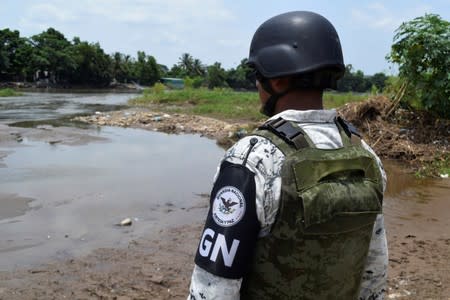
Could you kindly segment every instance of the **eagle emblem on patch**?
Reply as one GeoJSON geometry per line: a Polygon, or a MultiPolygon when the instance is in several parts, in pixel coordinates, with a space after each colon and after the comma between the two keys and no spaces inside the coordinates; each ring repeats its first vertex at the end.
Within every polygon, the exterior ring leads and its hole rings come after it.
{"type": "Polygon", "coordinates": [[[243,195],[240,190],[235,187],[231,186],[227,186],[220,189],[216,194],[213,204],[212,211],[212,215],[213,219],[217,225],[224,227],[228,227],[233,225],[237,223],[241,220],[244,215],[245,211],[245,200],[243,195]]]}

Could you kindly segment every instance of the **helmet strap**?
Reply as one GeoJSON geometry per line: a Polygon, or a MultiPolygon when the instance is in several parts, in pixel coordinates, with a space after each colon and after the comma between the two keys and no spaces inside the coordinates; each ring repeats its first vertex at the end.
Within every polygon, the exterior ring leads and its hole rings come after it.
{"type": "Polygon", "coordinates": [[[285,95],[293,89],[292,87],[287,88],[285,91],[278,93],[274,91],[268,79],[264,78],[265,79],[260,80],[260,83],[263,88],[266,92],[270,94],[270,96],[267,100],[263,107],[261,112],[267,116],[272,117],[275,113],[275,111],[276,105],[279,99],[285,95]]]}
{"type": "Polygon", "coordinates": [[[261,112],[267,116],[271,117],[272,116],[275,114],[275,110],[276,104],[280,98],[286,94],[286,90],[285,92],[277,94],[271,95],[270,96],[264,105],[261,112]]]}

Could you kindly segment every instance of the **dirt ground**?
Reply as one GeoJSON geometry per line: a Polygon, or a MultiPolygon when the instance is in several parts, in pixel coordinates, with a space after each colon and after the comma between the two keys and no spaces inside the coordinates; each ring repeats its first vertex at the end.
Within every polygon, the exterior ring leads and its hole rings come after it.
{"type": "Polygon", "coordinates": [[[158,112],[143,108],[138,107],[125,110],[105,113],[99,112],[92,116],[80,117],[76,117],[74,121],[79,121],[102,126],[116,126],[137,128],[174,134],[199,134],[207,137],[216,139],[219,144],[225,147],[230,146],[240,138],[244,136],[259,124],[253,122],[239,121],[227,121],[201,116],[176,113],[172,114],[158,112]]]}
{"type": "Polygon", "coordinates": [[[144,299],[186,299],[193,264],[192,257],[198,242],[200,231],[200,224],[179,228],[169,228],[159,233],[163,238],[156,240],[147,240],[143,239],[130,242],[127,249],[99,249],[87,256],[41,266],[36,268],[0,273],[0,299],[144,299]]]}
{"type": "MultiPolygon", "coordinates": [[[[168,228],[160,232],[161,239],[155,240],[142,239],[130,242],[127,249],[99,249],[87,256],[53,263],[33,268],[0,273],[0,299],[122,299],[186,299],[193,263],[193,258],[201,230],[200,223],[189,226],[177,228],[168,228]]],[[[412,221],[398,223],[387,215],[386,219],[388,232],[390,258],[389,281],[389,293],[386,299],[450,299],[450,238],[439,238],[414,231],[404,230],[412,225],[412,221]]],[[[439,225],[437,220],[434,225],[439,225]]]]}
{"type": "MultiPolygon", "coordinates": [[[[37,267],[0,273],[0,299],[186,299],[193,263],[193,258],[201,230],[201,224],[194,220],[192,225],[161,230],[159,239],[141,239],[130,242],[127,248],[99,249],[86,256],[63,261],[57,261],[37,267]]],[[[450,299],[450,212],[448,202],[442,200],[438,207],[430,211],[421,202],[408,207],[406,212],[403,206],[388,206],[386,210],[386,224],[388,235],[390,258],[388,299],[450,299]]],[[[388,106],[380,97],[367,107],[348,105],[339,112],[362,130],[366,139],[382,157],[412,161],[413,168],[417,168],[423,162],[431,159],[438,153],[449,153],[449,124],[443,121],[433,122],[422,116],[418,119],[405,112],[395,113],[386,117],[388,106]]],[[[93,116],[78,118],[93,124],[142,128],[179,134],[184,133],[198,133],[214,138],[226,144],[246,134],[256,124],[233,123],[202,117],[160,113],[139,109],[107,113],[97,113],[93,116]]],[[[393,175],[400,178],[405,175],[400,173],[393,175]]],[[[449,189],[441,189],[443,194],[449,189]]]]}

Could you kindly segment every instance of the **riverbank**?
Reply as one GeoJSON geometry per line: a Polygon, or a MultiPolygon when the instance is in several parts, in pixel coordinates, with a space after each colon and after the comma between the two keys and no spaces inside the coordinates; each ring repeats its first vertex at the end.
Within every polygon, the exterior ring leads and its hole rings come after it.
{"type": "Polygon", "coordinates": [[[217,140],[218,144],[226,148],[239,139],[245,136],[260,124],[260,122],[252,121],[240,121],[236,120],[232,121],[222,120],[204,116],[183,114],[181,113],[165,113],[158,109],[152,109],[137,107],[124,110],[109,112],[97,112],[91,116],[83,116],[75,117],[73,121],[83,122],[100,126],[115,126],[137,128],[173,134],[196,134],[217,140]]]}
{"type": "Polygon", "coordinates": [[[5,90],[11,90],[17,93],[17,94],[11,96],[16,96],[24,92],[41,92],[64,93],[82,93],[101,92],[106,93],[110,92],[121,93],[125,93],[134,92],[139,93],[143,91],[144,87],[134,83],[120,83],[114,82],[106,86],[77,85],[51,84],[47,82],[32,82],[0,82],[0,91],[5,90]]]}
{"type": "Polygon", "coordinates": [[[411,171],[419,177],[440,177],[447,178],[450,174],[450,120],[439,119],[424,111],[408,110],[394,107],[389,99],[383,96],[369,98],[363,102],[346,104],[338,109],[339,114],[358,128],[361,132],[363,137],[381,158],[398,160],[410,166],[411,171]]]}
{"type": "Polygon", "coordinates": [[[20,92],[18,92],[13,89],[9,88],[0,88],[0,97],[9,97],[20,96],[23,94],[20,92]]]}
{"type": "MultiPolygon", "coordinates": [[[[139,176],[134,168],[115,168],[116,162],[135,158],[140,153],[151,156],[165,164],[168,170],[188,170],[192,182],[179,190],[181,200],[187,197],[203,168],[197,163],[193,168],[167,166],[169,149],[180,149],[185,143],[165,149],[158,155],[151,155],[152,148],[166,143],[148,139],[143,150],[137,151],[135,143],[123,138],[133,135],[134,130],[115,129],[124,133],[118,141],[124,148],[125,158],[110,160],[114,168],[102,175],[97,175],[95,168],[80,173],[80,162],[70,167],[63,177],[77,173],[85,180],[72,197],[64,196],[68,188],[58,184],[44,185],[45,180],[37,182],[36,186],[56,200],[52,204],[46,195],[40,199],[48,203],[44,207],[34,206],[35,210],[1,224],[10,228],[11,239],[20,240],[21,246],[8,248],[3,257],[14,251],[27,251],[32,254],[51,253],[37,248],[53,243],[73,241],[71,247],[55,253],[50,262],[37,264],[32,267],[18,267],[13,270],[0,272],[0,299],[171,299],[186,299],[195,252],[208,206],[208,194],[196,195],[187,206],[178,206],[172,201],[162,200],[157,194],[165,184],[177,183],[177,189],[188,180],[172,179],[179,171],[170,174],[170,179],[161,178],[161,174],[151,175],[152,170],[158,172],[165,169],[139,159],[138,164],[144,171],[139,176]],[[95,242],[114,232],[109,240],[115,245],[98,247],[89,254],[73,255],[75,249],[79,250],[87,241],[84,235],[71,233],[81,228],[102,237],[90,239],[95,242]],[[143,177],[145,182],[132,189],[132,183],[118,182],[108,183],[101,187],[101,193],[92,193],[87,190],[94,180],[116,175],[123,172],[134,181],[143,177]],[[27,220],[45,210],[48,217],[44,223],[31,222],[38,234],[21,236],[18,229],[27,220]],[[111,224],[121,221],[120,212],[128,214],[135,208],[147,215],[147,220],[139,216],[130,227],[119,227],[111,224]],[[57,220],[67,225],[67,217],[61,217],[62,208],[81,221],[65,228],[68,232],[48,234],[47,224],[54,224],[59,231],[62,227],[57,220]],[[129,192],[144,193],[144,206],[136,204],[137,196],[129,192]],[[112,214],[114,202],[123,203],[124,207],[112,214]],[[144,221],[154,222],[149,230],[142,230],[144,221]],[[30,240],[38,240],[39,245],[25,249],[30,240]],[[87,216],[94,219],[99,223],[89,224],[87,216]],[[148,186],[156,182],[156,188],[145,191],[148,186]],[[125,238],[127,243],[117,243],[125,238]],[[159,216],[162,221],[153,221],[159,216]],[[151,204],[159,200],[161,204],[151,204]]],[[[418,179],[386,160],[389,179],[384,208],[390,258],[388,299],[447,299],[450,294],[450,235],[449,181],[444,179],[418,179]]],[[[107,125],[183,134],[177,138],[186,138],[185,133],[194,133],[229,143],[248,133],[260,123],[246,120],[228,120],[175,112],[173,105],[160,104],[147,107],[136,107],[114,112],[97,112],[85,118],[93,118],[89,123],[99,125],[101,129],[92,126],[90,134],[108,129],[107,125]]],[[[114,151],[118,146],[103,140],[96,150],[81,152],[80,144],[97,144],[99,140],[83,137],[86,132],[69,128],[42,125],[37,128],[21,128],[0,126],[0,147],[5,147],[8,153],[0,153],[0,157],[10,155],[15,147],[23,149],[46,145],[51,148],[48,154],[54,163],[58,153],[72,151],[79,154],[79,159],[90,167],[98,166],[100,159],[114,151]],[[74,132],[85,133],[80,136],[74,132]]],[[[396,134],[406,135],[403,129],[410,128],[411,137],[428,131],[416,131],[415,123],[422,126],[435,126],[433,122],[395,114],[396,122],[410,120],[409,128],[398,124],[398,129],[385,124],[384,116],[376,112],[386,110],[371,108],[383,102],[379,99],[369,105],[363,103],[346,106],[348,118],[363,119],[367,127],[359,126],[367,139],[379,146],[387,146],[386,150],[402,162],[403,150],[395,152],[398,141],[410,141],[404,137],[396,141],[396,134]],[[385,145],[382,133],[392,131],[385,145]]],[[[444,145],[448,135],[430,134],[429,140],[441,138],[444,145]]],[[[30,160],[42,161],[44,156],[31,152],[30,160]]],[[[35,174],[43,179],[50,174],[45,170],[35,174]]],[[[136,140],[142,141],[149,133],[144,131],[136,140]]],[[[23,191],[22,181],[17,181],[18,191],[23,191]]],[[[192,161],[194,152],[189,152],[190,157],[182,161],[192,161]]],[[[164,137],[176,137],[172,135],[153,134],[164,137]]],[[[187,148],[199,150],[198,144],[187,148]]],[[[6,246],[13,242],[6,236],[6,246]]],[[[71,159],[60,160],[74,164],[71,159]]],[[[210,169],[214,172],[217,160],[210,169]]],[[[75,182],[69,177],[70,187],[75,182]]],[[[44,161],[45,168],[51,166],[44,161]]],[[[213,178],[211,173],[206,182],[213,178]]],[[[208,156],[202,154],[202,161],[208,156]]],[[[188,139],[199,138],[191,135],[188,139]]],[[[203,188],[209,189],[207,182],[203,188]]]]}
{"type": "MultiPolygon", "coordinates": [[[[445,177],[450,175],[450,120],[435,119],[423,112],[409,111],[402,109],[392,110],[392,105],[388,98],[381,96],[376,96],[363,101],[351,102],[337,108],[338,114],[356,126],[361,132],[363,137],[382,159],[396,159],[409,165],[411,171],[420,177],[445,177]]],[[[257,107],[257,103],[241,105],[246,108],[235,108],[237,114],[232,114],[228,104],[225,115],[220,111],[204,112],[203,116],[194,114],[196,103],[191,101],[173,104],[173,101],[157,101],[138,106],[130,109],[108,113],[97,113],[92,116],[77,117],[76,120],[98,125],[133,127],[178,134],[183,133],[198,133],[217,140],[222,147],[229,147],[240,138],[250,133],[255,128],[262,124],[264,117],[253,114],[247,119],[239,111],[257,107]],[[215,118],[209,117],[212,114],[215,118]]],[[[134,99],[133,104],[143,104],[134,99]]],[[[324,101],[327,107],[334,106],[324,101]]]]}

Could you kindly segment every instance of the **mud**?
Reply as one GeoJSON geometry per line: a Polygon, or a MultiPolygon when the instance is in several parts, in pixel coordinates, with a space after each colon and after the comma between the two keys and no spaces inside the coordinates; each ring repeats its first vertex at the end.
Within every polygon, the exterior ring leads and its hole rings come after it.
{"type": "MultiPolygon", "coordinates": [[[[192,220],[192,225],[168,228],[159,231],[159,238],[133,240],[124,248],[113,248],[98,249],[89,255],[27,269],[18,270],[10,272],[0,272],[0,299],[182,299],[186,299],[193,262],[193,258],[201,232],[202,226],[198,220],[192,220]]],[[[393,204],[387,203],[386,223],[388,235],[390,257],[389,282],[389,292],[386,299],[448,299],[450,294],[450,248],[449,224],[450,216],[448,203],[443,202],[431,211],[425,203],[405,203],[406,211],[393,204]],[[416,205],[423,209],[419,214],[416,205]],[[435,214],[436,210],[441,213],[435,214]]],[[[206,206],[200,209],[206,215],[206,206]]]]}
{"type": "Polygon", "coordinates": [[[234,142],[241,138],[257,126],[257,123],[242,121],[225,121],[207,117],[177,113],[171,114],[153,111],[143,108],[132,108],[130,109],[106,113],[98,112],[92,116],[82,116],[74,118],[74,121],[84,122],[101,126],[116,126],[136,128],[142,128],[147,130],[158,131],[173,134],[195,133],[207,137],[216,139],[219,144],[225,147],[229,146],[234,142]]]}
{"type": "Polygon", "coordinates": [[[417,179],[391,163],[387,163],[388,188],[385,200],[384,212],[386,223],[389,252],[389,269],[388,273],[389,295],[388,299],[450,299],[450,200],[448,196],[450,192],[450,181],[445,179],[417,179]]]}
{"type": "MultiPolygon", "coordinates": [[[[5,148],[21,146],[25,140],[37,141],[41,141],[52,145],[56,144],[77,146],[78,145],[84,145],[93,142],[105,142],[108,140],[98,136],[91,135],[82,129],[70,127],[54,127],[50,125],[41,125],[34,128],[11,127],[4,124],[0,124],[0,145],[5,148]]],[[[7,155],[6,151],[0,151],[0,162],[7,155]]]]}
{"type": "Polygon", "coordinates": [[[24,197],[14,194],[4,194],[0,193],[0,199],[2,199],[2,203],[0,213],[0,220],[6,218],[12,218],[24,214],[29,208],[29,203],[35,199],[32,198],[24,197]]]}

